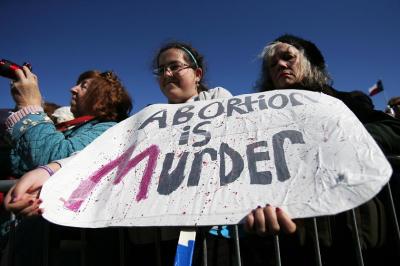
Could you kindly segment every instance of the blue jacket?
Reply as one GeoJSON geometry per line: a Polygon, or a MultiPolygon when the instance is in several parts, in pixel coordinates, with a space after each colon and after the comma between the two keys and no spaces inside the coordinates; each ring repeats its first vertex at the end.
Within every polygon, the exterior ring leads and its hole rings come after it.
{"type": "Polygon", "coordinates": [[[13,174],[18,176],[23,174],[28,171],[33,169],[40,165],[44,165],[56,160],[68,157],[74,153],[81,150],[109,128],[118,123],[115,122],[100,122],[97,120],[92,120],[66,131],[62,132],[57,131],[55,126],[49,117],[43,112],[38,112],[29,114],[16,123],[11,129],[11,135],[13,146],[10,156],[13,174]]]}

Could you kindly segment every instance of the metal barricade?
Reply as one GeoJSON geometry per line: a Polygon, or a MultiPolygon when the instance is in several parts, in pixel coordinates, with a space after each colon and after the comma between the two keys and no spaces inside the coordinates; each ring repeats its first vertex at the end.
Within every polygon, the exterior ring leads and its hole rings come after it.
{"type": "MultiPolygon", "coordinates": [[[[390,243],[391,247],[396,254],[393,256],[398,259],[400,252],[400,233],[398,219],[397,220],[399,207],[391,187],[391,183],[388,183],[377,197],[385,197],[385,210],[387,214],[389,229],[393,229],[388,233],[393,239],[394,243],[390,243]]],[[[347,212],[346,217],[350,219],[351,230],[354,243],[353,246],[357,265],[370,265],[366,256],[368,249],[363,246],[359,227],[360,221],[356,214],[356,208],[347,212]]],[[[321,247],[317,218],[309,218],[312,225],[311,233],[312,237],[312,251],[309,255],[314,257],[314,265],[331,265],[328,257],[324,257],[321,247]]],[[[103,243],[106,245],[118,245],[119,249],[119,254],[118,261],[114,265],[136,265],[134,262],[127,260],[127,254],[130,252],[126,228],[118,228],[118,240],[114,243],[103,243]]],[[[237,225],[233,227],[233,241],[232,264],[236,266],[248,265],[241,255],[241,240],[239,237],[239,229],[237,225]]],[[[274,251],[270,252],[271,256],[275,256],[275,265],[279,266],[284,264],[282,258],[292,254],[284,254],[280,245],[286,241],[277,235],[269,239],[273,242],[274,251]]],[[[43,265],[52,265],[54,258],[51,261],[51,252],[55,247],[51,247],[51,225],[47,224],[46,229],[45,243],[43,245],[43,250],[44,258],[43,265]]],[[[208,244],[205,236],[196,244],[200,245],[202,256],[196,265],[210,265],[208,255],[208,244]]],[[[156,265],[165,265],[162,257],[161,246],[161,233],[158,229],[156,242],[154,246],[154,253],[156,265]]],[[[397,180],[391,180],[397,182],[395,190],[399,194],[398,187],[400,181],[399,174],[400,156],[388,157],[393,166],[397,180]]],[[[80,252],[81,256],[80,263],[83,266],[90,265],[90,257],[87,253],[87,245],[80,245],[80,252]]],[[[12,265],[13,257],[16,252],[14,249],[14,228],[11,228],[10,243],[8,250],[9,264],[7,265],[12,265]]],[[[0,181],[0,191],[6,192],[16,181],[0,181]]],[[[75,229],[80,231],[80,241],[85,244],[87,240],[87,229],[75,229]]],[[[205,230],[199,228],[198,233],[204,235],[205,230]]],[[[398,260],[392,265],[400,264],[400,260],[398,260]]],[[[12,215],[10,219],[16,219],[12,215]]],[[[331,217],[328,219],[335,219],[335,217],[331,217]]],[[[344,260],[349,259],[344,256],[344,260]]]]}

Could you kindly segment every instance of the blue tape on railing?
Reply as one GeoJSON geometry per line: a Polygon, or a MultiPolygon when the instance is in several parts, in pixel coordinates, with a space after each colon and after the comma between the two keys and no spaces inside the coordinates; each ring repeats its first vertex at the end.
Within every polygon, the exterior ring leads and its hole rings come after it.
{"type": "Polygon", "coordinates": [[[180,233],[179,241],[177,247],[174,265],[177,266],[191,266],[195,243],[196,231],[194,230],[190,230],[186,231],[182,230],[180,233]]]}
{"type": "Polygon", "coordinates": [[[195,241],[191,240],[188,242],[188,246],[180,245],[178,243],[177,250],[175,260],[175,266],[191,266],[192,264],[192,259],[194,248],[195,241]]]}

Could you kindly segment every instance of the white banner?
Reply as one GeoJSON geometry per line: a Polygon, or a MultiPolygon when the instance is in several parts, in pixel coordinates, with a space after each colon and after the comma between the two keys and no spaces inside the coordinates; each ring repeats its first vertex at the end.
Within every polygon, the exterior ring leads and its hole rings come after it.
{"type": "Polygon", "coordinates": [[[197,225],[237,224],[256,206],[268,203],[281,208],[295,218],[335,214],[355,207],[374,197],[389,179],[392,169],[375,142],[352,112],[340,101],[324,94],[299,90],[283,90],[237,96],[232,98],[173,105],[163,104],[151,105],[107,131],[76,156],[44,185],[41,195],[45,219],[58,224],[79,227],[197,225]]]}

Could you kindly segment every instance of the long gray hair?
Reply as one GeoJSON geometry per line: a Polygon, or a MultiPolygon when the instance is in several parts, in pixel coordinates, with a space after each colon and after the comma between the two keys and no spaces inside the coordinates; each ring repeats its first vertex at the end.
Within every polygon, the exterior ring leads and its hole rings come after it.
{"type": "MultiPolygon", "coordinates": [[[[315,91],[320,91],[324,92],[325,88],[332,86],[332,80],[330,76],[325,67],[322,68],[315,65],[311,64],[305,53],[305,50],[301,47],[296,47],[290,44],[289,45],[299,51],[300,69],[303,78],[298,86],[305,89],[315,91]]],[[[259,57],[263,59],[262,64],[261,74],[256,84],[256,89],[259,91],[267,91],[276,89],[273,84],[272,79],[270,73],[269,62],[271,58],[275,55],[276,51],[276,47],[280,44],[285,43],[278,41],[274,41],[265,46],[259,57]]]]}

